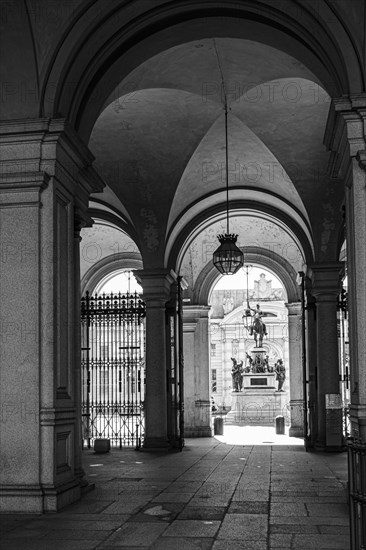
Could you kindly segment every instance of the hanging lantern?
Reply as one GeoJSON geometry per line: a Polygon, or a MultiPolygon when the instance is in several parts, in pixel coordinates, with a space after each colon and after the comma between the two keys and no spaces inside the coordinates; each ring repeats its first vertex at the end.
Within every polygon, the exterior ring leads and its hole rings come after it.
{"type": "Polygon", "coordinates": [[[220,245],[213,254],[213,263],[220,273],[227,275],[234,274],[243,266],[244,260],[243,252],[237,247],[236,242],[238,235],[232,234],[220,234],[218,238],[220,245]]]}
{"type": "MultiPolygon", "coordinates": [[[[213,263],[220,273],[226,275],[234,274],[244,265],[244,256],[242,251],[237,247],[236,243],[238,235],[236,234],[230,234],[229,225],[229,193],[228,170],[228,119],[227,98],[225,92],[225,103],[224,107],[225,113],[225,146],[226,168],[226,224],[227,226],[226,233],[218,235],[218,238],[220,245],[215,251],[213,255],[213,263]]],[[[225,91],[223,75],[222,75],[222,82],[224,91],[225,91]]]]}

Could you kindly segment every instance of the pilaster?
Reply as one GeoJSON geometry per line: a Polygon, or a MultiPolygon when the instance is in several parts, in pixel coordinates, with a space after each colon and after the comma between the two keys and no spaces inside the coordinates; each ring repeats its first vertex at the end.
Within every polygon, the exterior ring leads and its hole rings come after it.
{"type": "Polygon", "coordinates": [[[183,319],[185,371],[184,375],[185,395],[185,433],[187,437],[210,437],[212,434],[211,423],[211,406],[210,391],[211,385],[209,363],[209,336],[208,317],[211,306],[194,305],[183,307],[183,319]]]}
{"type": "Polygon", "coordinates": [[[301,337],[301,302],[294,302],[286,304],[288,312],[289,357],[290,399],[290,409],[291,423],[289,431],[289,435],[295,437],[304,437],[304,407],[303,384],[301,337]]]}
{"type": "Polygon", "coordinates": [[[135,271],[136,277],[143,288],[143,295],[146,305],[146,383],[145,406],[145,430],[144,449],[165,449],[169,448],[167,418],[167,365],[166,352],[167,348],[166,335],[166,305],[170,297],[171,286],[174,280],[170,272],[163,270],[141,270],[135,271]]]}
{"type": "Polygon", "coordinates": [[[315,264],[311,266],[312,276],[312,293],[316,300],[317,361],[317,435],[316,446],[323,450],[333,450],[342,446],[342,432],[341,409],[339,412],[340,418],[331,421],[327,403],[340,395],[338,344],[337,317],[337,303],[341,285],[341,273],[343,269],[343,261],[323,264],[315,264]]]}
{"type": "Polygon", "coordinates": [[[310,282],[308,278],[306,280],[306,363],[308,383],[308,443],[311,448],[315,446],[317,431],[317,340],[316,317],[316,307],[315,298],[311,294],[310,282]]]}
{"type": "Polygon", "coordinates": [[[74,229],[74,212],[86,212],[89,192],[102,190],[103,184],[91,167],[93,156],[62,120],[41,119],[0,123],[1,168],[0,177],[0,234],[2,255],[0,269],[1,329],[0,364],[2,417],[1,437],[2,455],[5,467],[1,469],[0,506],[1,510],[36,512],[55,511],[78,498],[80,494],[81,469],[79,427],[81,413],[78,398],[77,349],[80,345],[77,338],[77,301],[80,273],[75,252],[74,229]]]}
{"type": "Polygon", "coordinates": [[[366,93],[362,95],[334,100],[330,111],[325,138],[325,143],[332,153],[329,169],[331,174],[344,180],[345,184],[345,203],[346,225],[348,289],[350,358],[351,399],[350,410],[352,435],[356,438],[366,442],[366,333],[364,328],[366,323],[366,171],[366,93]]]}

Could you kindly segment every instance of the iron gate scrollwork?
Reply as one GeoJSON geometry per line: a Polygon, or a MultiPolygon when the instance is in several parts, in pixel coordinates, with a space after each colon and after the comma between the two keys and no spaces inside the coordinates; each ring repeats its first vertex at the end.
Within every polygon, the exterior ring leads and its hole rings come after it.
{"type": "Polygon", "coordinates": [[[145,324],[146,308],[144,302],[138,293],[90,295],[88,291],[81,301],[81,325],[82,357],[81,363],[82,393],[83,443],[90,447],[96,438],[109,438],[112,446],[140,446],[144,437],[144,412],[143,407],[145,387],[145,324]]]}

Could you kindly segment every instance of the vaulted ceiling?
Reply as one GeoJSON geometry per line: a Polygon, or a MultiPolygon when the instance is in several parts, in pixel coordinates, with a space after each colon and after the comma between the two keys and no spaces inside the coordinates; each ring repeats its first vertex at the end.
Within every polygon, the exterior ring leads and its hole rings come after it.
{"type": "Polygon", "coordinates": [[[334,257],[339,227],[342,189],[326,175],[328,155],[323,144],[323,136],[329,108],[329,97],[313,74],[300,62],[284,52],[254,41],[229,38],[213,38],[191,42],[171,48],[149,59],[124,78],[105,104],[93,130],[89,145],[96,158],[96,166],[108,185],[104,193],[94,197],[122,213],[134,229],[142,255],[159,267],[168,256],[165,249],[171,235],[186,231],[189,225],[205,216],[205,210],[225,212],[225,166],[224,87],[229,107],[228,123],[229,183],[232,190],[230,196],[245,217],[246,207],[269,208],[275,205],[283,219],[291,220],[308,242],[308,249],[320,257],[329,258],[334,257]],[[313,235],[319,245],[314,250],[313,235]]]}

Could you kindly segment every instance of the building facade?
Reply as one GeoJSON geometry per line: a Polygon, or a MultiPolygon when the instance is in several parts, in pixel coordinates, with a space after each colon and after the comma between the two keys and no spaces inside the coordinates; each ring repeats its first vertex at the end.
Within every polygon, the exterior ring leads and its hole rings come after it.
{"type": "MultiPolygon", "coordinates": [[[[237,390],[233,373],[233,358],[239,365],[243,361],[244,380],[240,387],[244,394],[240,400],[240,414],[230,415],[226,419],[234,423],[273,425],[275,417],[281,414],[289,421],[290,406],[288,317],[285,302],[284,288],[268,288],[271,282],[266,280],[266,276],[263,272],[249,291],[250,303],[251,308],[258,303],[262,312],[267,332],[262,344],[265,367],[258,369],[252,366],[255,357],[256,345],[251,329],[252,317],[247,315],[247,290],[213,290],[210,301],[211,305],[209,330],[210,338],[211,394],[216,404],[219,414],[233,412],[234,403],[238,401],[237,390]],[[283,386],[286,398],[277,409],[275,405],[275,394],[278,388],[275,372],[275,365],[280,358],[288,371],[283,386]],[[254,374],[264,374],[262,383],[270,384],[270,388],[249,386],[254,374]],[[263,288],[259,290],[259,282],[263,283],[263,288]],[[270,373],[270,379],[266,380],[270,373]]],[[[301,355],[292,358],[291,373],[295,372],[296,368],[301,369],[301,355]]],[[[253,383],[260,383],[260,378],[253,383]]]]}

